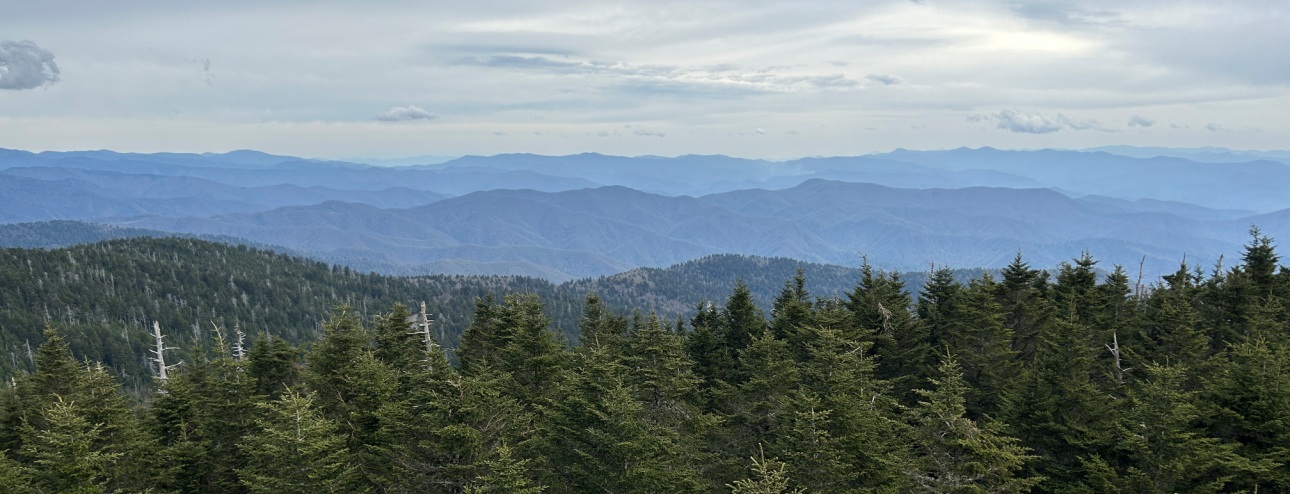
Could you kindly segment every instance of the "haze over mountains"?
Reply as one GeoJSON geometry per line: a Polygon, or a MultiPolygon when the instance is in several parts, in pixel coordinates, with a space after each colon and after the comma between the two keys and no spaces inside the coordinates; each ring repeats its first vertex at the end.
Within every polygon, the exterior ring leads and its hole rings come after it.
{"type": "Polygon", "coordinates": [[[966,268],[1003,267],[1019,249],[1034,266],[1049,267],[1087,251],[1105,263],[1134,268],[1143,260],[1148,275],[1171,271],[1186,256],[1190,264],[1207,266],[1223,255],[1237,255],[1252,223],[1274,238],[1290,238],[1290,197],[1282,192],[1290,180],[1288,153],[1112,148],[1096,151],[1007,151],[985,148],[941,151],[900,151],[856,157],[810,158],[781,162],[715,156],[621,157],[587,154],[559,157],[531,155],[469,156],[438,164],[394,167],[312,160],[247,151],[219,154],[132,154],[97,151],[61,153],[0,150],[0,223],[81,220],[148,230],[234,237],[285,248],[366,270],[400,274],[448,273],[533,275],[559,281],[679,263],[711,254],[747,254],[855,266],[864,254],[876,266],[899,270],[925,270],[929,263],[966,268]]]}

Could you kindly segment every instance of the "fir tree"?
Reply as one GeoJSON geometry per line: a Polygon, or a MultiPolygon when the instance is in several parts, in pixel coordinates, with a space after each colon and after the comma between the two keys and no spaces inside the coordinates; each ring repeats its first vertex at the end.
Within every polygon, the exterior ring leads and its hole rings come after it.
{"type": "Polygon", "coordinates": [[[313,395],[287,390],[277,401],[261,405],[262,415],[257,421],[259,430],[245,439],[241,447],[249,459],[247,466],[239,472],[243,482],[252,493],[303,494],[357,492],[361,484],[357,470],[349,461],[347,448],[335,422],[328,419],[315,407],[313,395]]]}
{"type": "Polygon", "coordinates": [[[790,481],[786,472],[784,463],[774,458],[767,459],[759,447],[759,455],[750,459],[752,463],[751,470],[754,475],[750,478],[735,481],[728,486],[733,494],[803,494],[803,490],[797,489],[789,490],[790,481]]]}
{"type": "Polygon", "coordinates": [[[923,399],[911,412],[910,418],[916,441],[916,469],[910,472],[916,491],[929,493],[962,492],[1001,493],[1010,492],[1027,492],[1042,479],[1022,473],[1022,466],[1034,459],[1016,439],[1004,435],[997,424],[975,422],[967,418],[964,398],[967,387],[957,363],[952,357],[946,356],[938,369],[940,377],[931,379],[936,389],[915,391],[923,399]]]}
{"type": "Polygon", "coordinates": [[[1185,368],[1179,365],[1166,366],[1151,364],[1144,369],[1145,378],[1137,383],[1127,397],[1126,411],[1119,428],[1117,448],[1125,452],[1127,466],[1119,481],[1124,492],[1159,493],[1188,492],[1232,492],[1236,482],[1245,483],[1249,477],[1265,473],[1270,465],[1268,461],[1252,461],[1237,454],[1238,444],[1207,436],[1196,426],[1202,416],[1195,404],[1196,393],[1185,389],[1185,368]]]}
{"type": "Polygon", "coordinates": [[[87,421],[85,412],[74,402],[65,401],[56,396],[54,401],[38,415],[43,426],[39,428],[29,425],[23,428],[24,441],[20,453],[30,464],[30,476],[32,485],[41,492],[82,493],[88,494],[104,492],[112,482],[113,464],[120,460],[122,453],[106,451],[99,445],[105,440],[103,426],[87,421]]]}
{"type": "Polygon", "coordinates": [[[996,287],[996,298],[1002,311],[1004,327],[1012,333],[1012,346],[1021,361],[1031,362],[1040,344],[1040,335],[1048,321],[1049,305],[1046,296],[1048,289],[1046,280],[1047,274],[1039,270],[1031,269],[1018,252],[1013,261],[1002,271],[1002,280],[996,287]]]}

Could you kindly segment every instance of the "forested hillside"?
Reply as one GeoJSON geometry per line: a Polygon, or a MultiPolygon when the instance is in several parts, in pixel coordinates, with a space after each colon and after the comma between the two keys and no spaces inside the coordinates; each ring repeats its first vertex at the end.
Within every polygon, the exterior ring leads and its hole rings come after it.
{"type": "MultiPolygon", "coordinates": [[[[193,239],[167,238],[135,238],[55,249],[0,249],[0,346],[7,355],[0,363],[5,376],[16,370],[31,370],[31,348],[40,343],[42,327],[54,325],[67,336],[76,355],[102,362],[136,389],[150,382],[146,361],[151,323],[156,320],[166,330],[170,344],[189,353],[197,351],[193,342],[207,343],[218,325],[230,339],[236,329],[254,337],[262,334],[282,338],[295,345],[315,339],[321,332],[321,321],[338,306],[347,305],[365,319],[395,303],[414,304],[426,301],[439,321],[441,338],[453,342],[468,322],[476,297],[514,292],[534,293],[555,301],[552,284],[532,278],[435,276],[412,279],[359,273],[349,269],[260,250],[193,239]]],[[[564,319],[576,319],[576,311],[564,319]]]]}
{"type": "MultiPolygon", "coordinates": [[[[1088,255],[1062,265],[1051,278],[1018,258],[1001,273],[959,283],[949,270],[937,270],[922,287],[907,286],[900,277],[863,267],[857,284],[840,296],[810,294],[802,274],[785,283],[767,318],[745,286],[737,283],[721,306],[708,307],[676,327],[649,314],[626,315],[591,297],[580,308],[580,346],[566,347],[536,294],[479,300],[452,365],[441,346],[418,332],[397,304],[367,322],[351,309],[331,313],[320,338],[301,352],[280,341],[257,340],[243,357],[225,341],[181,366],[141,405],[132,405],[102,366],[80,364],[67,345],[75,338],[51,328],[35,354],[35,370],[0,391],[0,485],[8,492],[721,492],[1286,492],[1290,487],[1290,307],[1290,271],[1280,267],[1272,241],[1255,233],[1236,266],[1203,270],[1184,265],[1143,291],[1120,269],[1100,278],[1088,255]]],[[[354,286],[362,295],[336,295],[337,299],[371,297],[376,289],[354,286]]],[[[50,284],[68,272],[39,277],[50,284]]]]}
{"type": "MultiPolygon", "coordinates": [[[[522,277],[437,275],[408,278],[359,273],[346,268],[257,249],[194,239],[166,238],[132,238],[54,249],[0,249],[0,377],[32,370],[34,347],[42,342],[41,330],[50,323],[67,335],[75,355],[104,363],[132,389],[141,390],[151,381],[147,363],[151,323],[159,321],[171,345],[190,353],[211,342],[216,325],[231,339],[238,329],[252,339],[261,335],[277,337],[299,346],[321,335],[321,321],[338,306],[347,305],[360,319],[367,320],[396,303],[414,306],[425,301],[435,320],[436,337],[451,349],[470,322],[476,300],[489,294],[499,300],[507,293],[533,293],[544,301],[558,331],[569,341],[576,341],[583,299],[590,294],[599,294],[608,306],[621,311],[656,311],[666,318],[689,317],[702,302],[723,300],[732,280],[745,280],[758,304],[767,306],[796,269],[803,269],[811,281],[810,288],[822,294],[842,293],[854,286],[859,275],[857,269],[776,259],[729,255],[707,257],[670,268],[633,270],[622,274],[555,285],[540,279],[522,277]]],[[[138,233],[67,221],[64,234],[51,238],[49,225],[41,225],[35,242],[138,233]]],[[[909,278],[920,285],[926,274],[910,274],[909,278]]],[[[959,279],[970,277],[973,271],[962,271],[959,279]]]]}

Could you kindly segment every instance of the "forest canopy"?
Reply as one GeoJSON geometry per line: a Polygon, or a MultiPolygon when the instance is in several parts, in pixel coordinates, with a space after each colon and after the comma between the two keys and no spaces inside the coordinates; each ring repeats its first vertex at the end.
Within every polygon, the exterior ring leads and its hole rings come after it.
{"type": "MultiPolygon", "coordinates": [[[[547,301],[534,292],[480,293],[459,341],[446,342],[402,304],[389,303],[372,319],[350,307],[302,309],[300,316],[321,320],[321,337],[295,342],[262,334],[238,345],[227,322],[197,351],[165,350],[185,362],[153,385],[131,390],[102,364],[72,357],[75,334],[63,331],[67,322],[51,318],[26,370],[0,393],[0,487],[9,492],[1178,492],[1285,491],[1290,488],[1290,426],[1283,420],[1290,403],[1290,279],[1271,240],[1255,231],[1235,267],[1186,266],[1145,287],[1118,267],[1103,272],[1087,253],[1049,272],[1029,266],[1020,254],[1006,269],[962,281],[947,269],[936,269],[921,286],[909,286],[900,275],[863,266],[853,287],[845,293],[812,295],[803,272],[789,278],[768,307],[759,305],[746,284],[736,282],[721,305],[697,302],[692,317],[675,321],[649,312],[616,309],[594,294],[582,299],[573,336],[556,331],[547,301]]],[[[354,301],[371,296],[358,281],[354,301]]]]}

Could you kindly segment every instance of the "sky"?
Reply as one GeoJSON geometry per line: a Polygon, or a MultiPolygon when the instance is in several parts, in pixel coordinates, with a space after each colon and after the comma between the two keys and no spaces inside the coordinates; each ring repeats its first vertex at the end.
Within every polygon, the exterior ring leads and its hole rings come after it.
{"type": "Polygon", "coordinates": [[[825,1],[404,1],[366,2],[315,0],[189,2],[166,0],[5,2],[0,22],[0,147],[35,151],[97,149],[138,152],[219,152],[245,148],[315,158],[483,155],[503,153],[653,155],[714,154],[773,159],[960,147],[1079,148],[1109,145],[1290,149],[1290,3],[1283,0],[1055,1],[825,1]]]}

